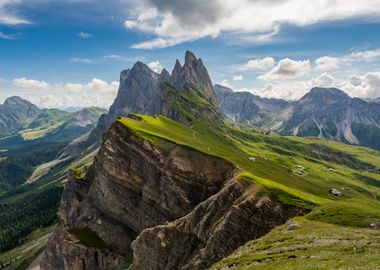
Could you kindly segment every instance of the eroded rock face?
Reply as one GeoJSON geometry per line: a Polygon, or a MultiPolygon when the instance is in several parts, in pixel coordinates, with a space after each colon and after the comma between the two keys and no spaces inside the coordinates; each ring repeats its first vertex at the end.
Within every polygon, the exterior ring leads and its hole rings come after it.
{"type": "Polygon", "coordinates": [[[118,264],[120,257],[128,257],[132,256],[131,243],[144,229],[168,223],[187,215],[198,205],[220,191],[226,182],[232,177],[234,169],[230,163],[165,141],[160,148],[132,134],[121,123],[116,122],[104,137],[102,146],[92,166],[83,180],[70,179],[62,196],[60,214],[62,221],[62,228],[53,236],[41,265],[42,269],[57,269],[54,262],[61,262],[62,269],[73,269],[68,266],[78,263],[77,257],[83,258],[83,264],[94,267],[82,269],[107,269],[108,265],[118,264]],[[81,252],[87,248],[80,244],[67,241],[68,227],[88,227],[104,240],[107,245],[107,250],[97,250],[97,255],[102,257],[111,254],[115,261],[106,259],[107,268],[103,264],[93,265],[94,253],[81,252]]]}
{"type": "Polygon", "coordinates": [[[180,269],[184,270],[205,269],[230,254],[238,247],[250,240],[258,238],[266,234],[273,228],[283,223],[293,216],[302,214],[302,212],[294,207],[286,207],[260,192],[254,185],[231,178],[225,185],[222,190],[198,206],[190,213],[184,217],[168,224],[145,229],[132,244],[133,252],[133,265],[131,269],[161,270],[180,269]]]}
{"type": "Polygon", "coordinates": [[[122,269],[118,267],[124,264],[124,258],[118,254],[112,252],[108,250],[103,250],[101,251],[95,248],[89,248],[77,243],[68,232],[63,229],[60,229],[52,235],[48,243],[48,247],[40,264],[40,269],[68,269],[72,270],[97,269],[122,269]]]}

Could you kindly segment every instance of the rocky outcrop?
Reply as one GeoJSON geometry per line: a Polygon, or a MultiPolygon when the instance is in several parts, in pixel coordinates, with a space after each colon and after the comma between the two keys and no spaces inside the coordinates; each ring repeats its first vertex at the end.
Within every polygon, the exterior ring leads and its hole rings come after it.
{"type": "Polygon", "coordinates": [[[171,223],[146,229],[142,232],[132,244],[133,252],[133,262],[132,269],[160,270],[181,269],[185,270],[205,269],[230,254],[238,247],[252,239],[256,239],[266,234],[273,228],[284,223],[291,217],[302,214],[296,207],[286,207],[272,198],[260,192],[258,188],[251,184],[231,178],[218,193],[199,205],[190,213],[184,217],[171,223]]]}
{"type": "Polygon", "coordinates": [[[282,123],[287,117],[291,108],[291,103],[280,99],[269,99],[260,97],[247,92],[235,92],[231,89],[220,85],[214,85],[220,108],[226,117],[238,123],[247,123],[259,127],[268,127],[272,128],[282,123]]]}
{"type": "Polygon", "coordinates": [[[303,212],[293,207],[286,207],[269,196],[261,193],[253,184],[235,179],[235,168],[227,161],[163,140],[155,144],[136,135],[119,122],[115,122],[104,136],[102,145],[92,165],[84,178],[71,177],[63,193],[60,211],[62,222],[61,228],[51,239],[40,265],[42,269],[108,269],[125,265],[127,260],[121,258],[133,258],[131,269],[203,269],[227,255],[249,240],[264,235],[272,228],[283,223],[290,218],[303,212]],[[106,247],[102,249],[87,246],[77,241],[68,228],[89,228],[106,243],[106,247]]]}
{"type": "Polygon", "coordinates": [[[96,128],[90,133],[75,141],[62,153],[61,158],[79,155],[89,148],[93,148],[100,143],[102,135],[111,125],[118,116],[125,116],[130,113],[134,113],[150,115],[156,115],[161,114],[176,121],[189,125],[188,119],[169,103],[166,88],[161,87],[164,84],[168,84],[180,91],[185,91],[188,89],[192,89],[196,90],[198,95],[207,100],[214,106],[216,111],[219,111],[215,92],[209,75],[201,59],[196,57],[193,53],[187,51],[185,57],[185,62],[183,66],[177,60],[171,75],[165,68],[160,74],[154,72],[148,66],[141,62],[136,62],[132,69],[128,69],[121,72],[120,79],[120,84],[117,96],[114,103],[109,109],[109,113],[101,117],[96,128]]]}

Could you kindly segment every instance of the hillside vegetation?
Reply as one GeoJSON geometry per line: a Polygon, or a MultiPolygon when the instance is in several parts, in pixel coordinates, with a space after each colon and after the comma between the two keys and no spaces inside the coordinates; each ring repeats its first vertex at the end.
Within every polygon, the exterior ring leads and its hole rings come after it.
{"type": "Polygon", "coordinates": [[[117,119],[130,131],[164,149],[168,141],[231,161],[239,172],[241,181],[248,181],[262,187],[262,190],[275,196],[284,203],[307,209],[311,213],[298,220],[300,229],[288,234],[284,233],[284,227],[275,229],[270,235],[254,241],[220,264],[214,269],[255,269],[257,263],[257,269],[275,269],[291,256],[299,259],[288,262],[286,269],[302,269],[302,258],[318,254],[310,269],[334,269],[339,266],[349,267],[353,265],[360,265],[360,260],[355,260],[355,255],[341,265],[342,259],[336,261],[331,267],[327,267],[330,255],[338,256],[350,246],[349,254],[359,251],[368,258],[367,266],[376,264],[378,259],[371,247],[376,248],[374,241],[380,237],[380,230],[368,229],[372,226],[378,226],[380,219],[380,175],[378,171],[380,163],[380,153],[368,148],[351,146],[336,142],[328,142],[316,139],[298,138],[289,138],[273,135],[264,135],[259,132],[228,124],[214,125],[201,118],[195,121],[191,127],[185,126],[162,116],[133,115],[135,116],[117,119]],[[341,196],[332,195],[330,189],[335,189],[341,192],[341,196]],[[262,244],[266,247],[264,253],[256,253],[262,244]],[[324,253],[321,248],[335,246],[324,253]],[[305,239],[310,245],[298,243],[305,239]],[[284,252],[278,245],[282,245],[286,247],[284,252]],[[275,244],[277,238],[281,239],[279,244],[275,244]]]}

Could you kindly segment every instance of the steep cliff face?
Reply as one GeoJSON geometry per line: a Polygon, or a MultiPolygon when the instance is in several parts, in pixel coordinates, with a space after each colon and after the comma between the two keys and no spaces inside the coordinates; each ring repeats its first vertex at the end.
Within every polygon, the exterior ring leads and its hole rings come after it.
{"type": "Polygon", "coordinates": [[[139,136],[135,134],[119,122],[115,122],[104,136],[101,148],[92,166],[83,178],[73,174],[63,193],[60,211],[62,222],[61,228],[50,240],[41,265],[42,269],[115,269],[130,266],[132,269],[202,269],[223,258],[248,240],[257,238],[265,234],[272,228],[283,223],[292,216],[302,214],[297,208],[284,206],[252,184],[235,179],[235,169],[229,162],[162,139],[139,136]],[[71,228],[86,228],[92,232],[94,238],[99,237],[105,243],[102,247],[90,245],[78,235],[71,232],[71,228]]]}
{"type": "Polygon", "coordinates": [[[216,96],[209,74],[201,59],[196,57],[193,53],[187,51],[185,57],[185,62],[183,66],[177,60],[171,75],[165,68],[159,75],[151,70],[148,66],[141,62],[137,62],[132,69],[128,69],[121,72],[119,90],[114,103],[109,109],[109,113],[104,115],[100,118],[97,126],[92,132],[73,142],[63,153],[62,157],[79,155],[89,148],[100,143],[102,135],[111,125],[116,118],[120,116],[124,116],[130,113],[137,113],[151,115],[156,115],[161,114],[184,124],[189,124],[189,120],[168,102],[168,94],[167,87],[163,87],[165,84],[175,88],[179,91],[185,92],[192,91],[212,104],[215,110],[219,112],[216,96]]]}
{"type": "MultiPolygon", "coordinates": [[[[69,260],[77,251],[77,244],[73,244],[72,255],[68,254],[70,249],[59,243],[66,243],[67,227],[88,227],[95,231],[107,244],[108,249],[115,251],[123,256],[131,254],[130,245],[132,241],[143,229],[175,220],[187,214],[198,204],[217,192],[226,180],[232,176],[233,167],[227,162],[214,158],[165,142],[165,147],[160,150],[152,144],[128,132],[124,126],[116,122],[104,137],[104,141],[93,165],[84,179],[78,180],[72,178],[65,189],[62,199],[60,214],[63,222],[62,229],[54,237],[42,265],[44,269],[54,269],[54,262],[69,260]],[[65,252],[50,251],[58,249],[65,248],[65,252]]],[[[104,269],[100,264],[97,269],[104,269]]]]}

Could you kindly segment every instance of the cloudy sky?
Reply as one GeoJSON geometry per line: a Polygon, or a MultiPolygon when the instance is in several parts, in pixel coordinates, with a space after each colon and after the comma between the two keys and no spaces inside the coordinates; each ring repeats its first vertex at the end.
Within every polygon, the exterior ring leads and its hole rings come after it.
{"type": "Polygon", "coordinates": [[[352,96],[367,98],[380,97],[380,0],[317,0],[313,1],[295,0],[207,0],[0,0],[0,102],[10,95],[19,95],[43,107],[96,106],[109,107],[116,95],[120,71],[132,66],[139,59],[158,72],[164,67],[171,70],[177,57],[182,62],[185,50],[190,50],[203,59],[214,82],[228,86],[238,91],[248,91],[262,96],[290,99],[298,99],[314,86],[339,87],[352,96]]]}

